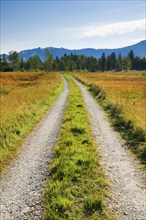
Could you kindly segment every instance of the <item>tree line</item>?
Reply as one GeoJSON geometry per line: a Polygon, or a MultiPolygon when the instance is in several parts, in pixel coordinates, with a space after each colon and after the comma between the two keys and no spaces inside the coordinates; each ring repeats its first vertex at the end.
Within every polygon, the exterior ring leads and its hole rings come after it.
{"type": "Polygon", "coordinates": [[[54,60],[52,55],[48,49],[46,49],[45,56],[45,60],[43,63],[38,55],[31,56],[27,61],[25,61],[19,57],[19,53],[15,51],[11,51],[8,56],[4,55],[0,57],[0,71],[6,72],[7,71],[40,71],[40,70],[48,72],[53,71],[68,71],[81,70],[94,72],[99,71],[115,71],[142,70],[146,70],[146,57],[141,58],[137,56],[135,56],[133,50],[130,51],[127,56],[123,57],[122,57],[120,53],[116,58],[116,55],[114,51],[110,55],[106,56],[104,52],[99,59],[94,58],[96,57],[90,56],[72,54],[68,55],[64,54],[64,56],[60,58],[56,57],[54,60]]]}

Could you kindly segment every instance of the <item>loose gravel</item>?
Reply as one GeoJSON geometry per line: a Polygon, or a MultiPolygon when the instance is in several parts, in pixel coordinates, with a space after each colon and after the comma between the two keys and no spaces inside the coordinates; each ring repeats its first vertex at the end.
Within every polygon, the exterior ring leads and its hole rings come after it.
{"type": "Polygon", "coordinates": [[[27,139],[21,148],[19,156],[14,160],[10,167],[8,167],[6,174],[2,176],[1,183],[1,220],[13,220],[20,219],[18,220],[38,219],[42,219],[42,211],[41,200],[44,190],[44,183],[48,174],[47,167],[48,169],[48,163],[52,157],[53,150],[53,146],[56,141],[65,109],[69,91],[69,86],[66,80],[63,77],[65,87],[63,92],[60,96],[56,102],[52,107],[46,116],[27,139]]]}
{"type": "Polygon", "coordinates": [[[123,143],[124,143],[114,131],[107,119],[107,118],[98,104],[92,96],[86,89],[82,84],[74,80],[81,90],[83,95],[90,118],[90,122],[93,128],[95,139],[99,147],[101,154],[101,163],[107,173],[108,177],[111,182],[111,198],[108,202],[109,208],[112,208],[116,216],[117,220],[146,220],[146,188],[142,179],[142,174],[139,169],[135,160],[130,156],[126,147],[123,143]]]}

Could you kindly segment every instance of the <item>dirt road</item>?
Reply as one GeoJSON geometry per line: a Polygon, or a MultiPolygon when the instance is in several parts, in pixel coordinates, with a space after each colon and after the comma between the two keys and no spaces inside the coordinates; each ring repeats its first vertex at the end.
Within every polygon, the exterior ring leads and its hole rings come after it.
{"type": "MultiPolygon", "coordinates": [[[[69,90],[69,86],[64,79],[65,87],[64,91],[44,119],[27,139],[21,149],[19,156],[14,161],[9,168],[7,173],[1,180],[1,186],[2,190],[1,195],[1,220],[12,220],[17,219],[21,220],[32,219],[34,220],[42,216],[42,211],[40,202],[40,198],[43,193],[44,182],[48,174],[47,168],[53,151],[53,146],[56,140],[58,134],[66,104],[69,90]]],[[[85,88],[83,85],[76,81],[77,84],[82,91],[90,118],[90,122],[93,128],[95,139],[97,141],[101,155],[101,159],[102,165],[106,170],[109,179],[111,183],[111,200],[108,201],[108,206],[114,210],[118,220],[146,220],[146,215],[145,211],[146,201],[145,187],[141,177],[141,173],[138,168],[135,162],[129,155],[117,134],[113,130],[103,112],[89,92],[85,88]]]]}
{"type": "Polygon", "coordinates": [[[83,95],[90,118],[90,122],[93,128],[96,141],[98,144],[101,155],[102,166],[106,169],[107,175],[111,182],[111,192],[112,200],[108,202],[109,207],[113,208],[118,220],[146,220],[146,188],[142,179],[142,175],[137,166],[136,167],[136,162],[132,159],[125,148],[120,139],[115,132],[114,132],[102,110],[99,106],[95,100],[91,95],[85,88],[83,85],[75,80],[76,83],[82,91],[83,95]]]}
{"type": "Polygon", "coordinates": [[[24,144],[21,149],[20,154],[14,161],[12,165],[7,169],[7,173],[1,180],[1,190],[2,188],[1,197],[1,220],[12,220],[20,219],[18,220],[32,219],[36,219],[41,216],[41,212],[40,197],[42,195],[43,191],[44,182],[48,173],[47,171],[48,165],[48,161],[50,160],[53,146],[57,138],[63,115],[66,105],[69,90],[69,86],[64,78],[64,83],[65,87],[64,91],[56,102],[50,110],[46,116],[36,128],[34,132],[29,136],[24,144]]]}

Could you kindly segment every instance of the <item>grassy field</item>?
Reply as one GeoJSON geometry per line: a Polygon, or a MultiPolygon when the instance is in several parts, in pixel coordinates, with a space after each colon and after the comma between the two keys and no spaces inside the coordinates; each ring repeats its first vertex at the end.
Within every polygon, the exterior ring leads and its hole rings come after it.
{"type": "Polygon", "coordinates": [[[114,119],[112,121],[115,126],[117,130],[121,131],[123,137],[127,140],[129,145],[132,143],[135,152],[142,158],[143,162],[145,162],[146,154],[146,145],[144,148],[143,144],[135,149],[134,145],[140,144],[137,142],[144,142],[146,129],[146,80],[144,71],[129,71],[131,72],[112,73],[114,72],[92,73],[78,73],[74,75],[90,87],[90,90],[98,94],[93,94],[99,99],[100,103],[103,107],[114,119]],[[94,90],[99,90],[99,94],[97,91],[94,90]],[[101,98],[101,92],[103,97],[101,98]]]}
{"type": "Polygon", "coordinates": [[[106,94],[107,99],[108,99],[114,104],[119,106],[122,110],[126,118],[132,120],[136,126],[140,127],[144,130],[146,130],[146,126],[145,122],[146,112],[145,105],[146,107],[146,74],[145,76],[143,72],[133,72],[115,73],[106,72],[102,73],[81,73],[77,74],[78,77],[86,82],[86,83],[98,85],[106,94]]]}
{"type": "Polygon", "coordinates": [[[34,126],[43,116],[44,114],[56,99],[63,89],[63,85],[60,73],[53,73],[45,74],[47,73],[23,72],[13,72],[9,73],[3,72],[1,74],[1,87],[0,85],[1,105],[0,113],[1,119],[0,142],[1,149],[0,150],[0,158],[1,168],[10,161],[11,158],[15,155],[17,147],[19,146],[23,139],[34,126]]]}
{"type": "Polygon", "coordinates": [[[58,220],[71,219],[69,220],[81,219],[85,220],[88,219],[97,220],[110,219],[114,219],[107,211],[105,203],[105,196],[107,192],[106,190],[107,184],[104,178],[103,172],[100,167],[98,155],[97,148],[93,141],[91,133],[90,126],[88,122],[88,116],[85,107],[81,92],[74,82],[67,76],[70,86],[70,91],[69,98],[58,141],[55,148],[54,157],[49,167],[50,174],[47,186],[46,201],[46,219],[51,220],[58,220]]]}

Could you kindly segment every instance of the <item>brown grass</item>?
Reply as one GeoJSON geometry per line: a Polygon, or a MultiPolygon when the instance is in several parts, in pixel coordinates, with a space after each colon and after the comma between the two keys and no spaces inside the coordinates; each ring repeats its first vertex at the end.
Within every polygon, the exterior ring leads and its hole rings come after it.
{"type": "Polygon", "coordinates": [[[0,90],[1,100],[0,105],[1,103],[1,108],[0,112],[1,118],[0,145],[1,143],[1,153],[0,157],[2,165],[6,163],[13,155],[17,147],[25,136],[36,123],[43,115],[47,111],[49,107],[55,100],[62,90],[63,86],[61,79],[61,75],[58,73],[51,73],[47,74],[42,72],[43,73],[27,72],[1,72],[1,85],[0,90]]]}
{"type": "Polygon", "coordinates": [[[76,73],[77,77],[84,81],[88,84],[94,84],[100,86],[100,87],[106,94],[107,99],[121,108],[125,118],[134,122],[135,126],[138,127],[143,128],[141,129],[146,130],[146,95],[146,80],[144,71],[132,71],[128,72],[116,73],[111,72],[97,73],[76,73]]]}

